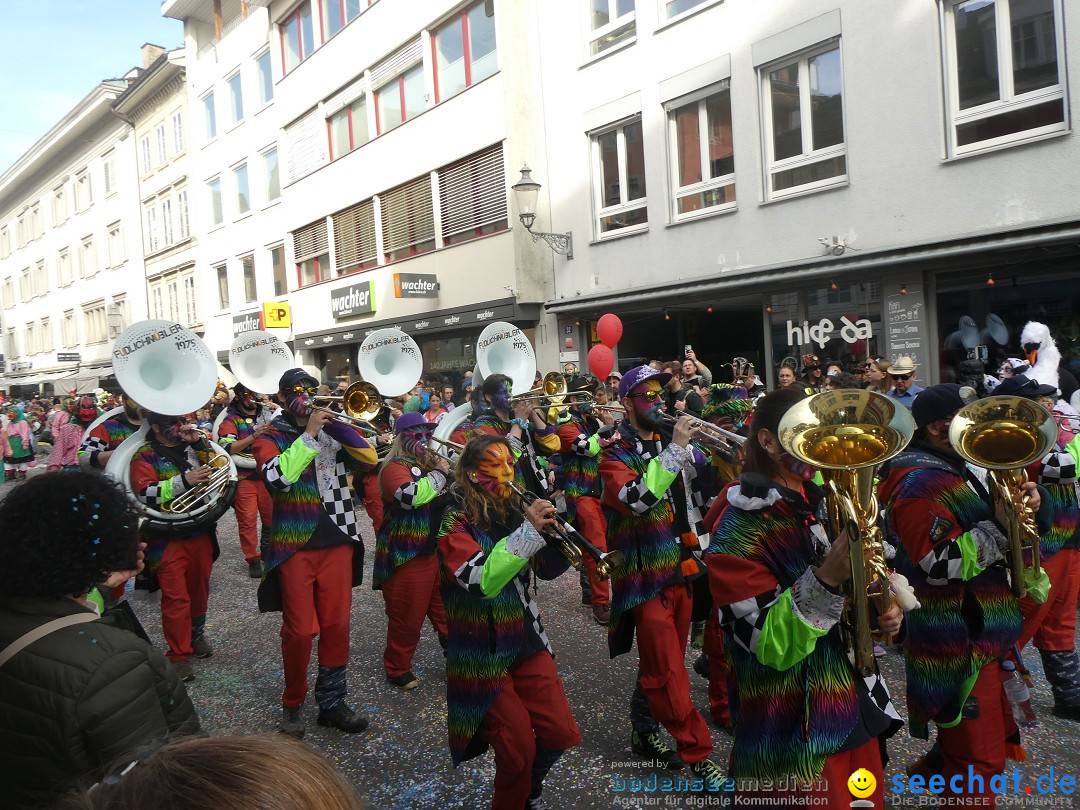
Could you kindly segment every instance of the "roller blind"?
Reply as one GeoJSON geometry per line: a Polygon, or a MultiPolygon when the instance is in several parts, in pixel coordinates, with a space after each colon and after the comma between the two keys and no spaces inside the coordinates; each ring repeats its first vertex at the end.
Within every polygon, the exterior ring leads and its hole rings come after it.
{"type": "Polygon", "coordinates": [[[434,239],[433,205],[430,176],[426,175],[413,181],[386,192],[380,196],[382,212],[382,221],[384,252],[389,254],[434,239]]]}
{"type": "Polygon", "coordinates": [[[373,200],[368,200],[332,215],[337,269],[341,270],[377,260],[373,200]]]}
{"type": "Polygon", "coordinates": [[[502,144],[500,143],[443,168],[439,172],[440,209],[443,237],[448,238],[456,234],[507,219],[507,193],[502,144]]]}
{"type": "Polygon", "coordinates": [[[327,224],[325,219],[321,219],[297,230],[293,233],[294,245],[294,256],[297,263],[327,253],[328,249],[328,243],[327,224]]]}

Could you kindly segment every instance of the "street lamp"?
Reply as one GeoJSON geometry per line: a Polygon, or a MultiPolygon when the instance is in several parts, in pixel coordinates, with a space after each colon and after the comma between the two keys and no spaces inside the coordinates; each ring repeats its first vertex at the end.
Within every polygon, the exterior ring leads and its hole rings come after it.
{"type": "Polygon", "coordinates": [[[533,231],[532,226],[535,220],[535,212],[538,195],[541,185],[530,177],[531,170],[526,165],[520,170],[521,178],[510,187],[514,193],[518,203],[520,221],[532,236],[534,242],[543,239],[555,253],[566,255],[568,260],[573,260],[572,231],[564,234],[533,231]]]}

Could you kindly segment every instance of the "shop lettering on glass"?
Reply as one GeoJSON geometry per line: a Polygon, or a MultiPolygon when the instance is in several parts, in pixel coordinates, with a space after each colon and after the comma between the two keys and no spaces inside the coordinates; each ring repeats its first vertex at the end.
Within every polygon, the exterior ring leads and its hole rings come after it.
{"type": "Polygon", "coordinates": [[[924,339],[922,318],[924,310],[924,300],[922,290],[909,290],[903,295],[890,295],[887,302],[888,346],[889,354],[894,361],[899,354],[905,354],[911,357],[914,363],[920,364],[924,339]]]}
{"type": "Polygon", "coordinates": [[[839,328],[839,337],[849,344],[871,339],[872,335],[872,322],[865,318],[859,318],[853,321],[844,314],[840,319],[840,324],[835,324],[830,318],[822,318],[816,325],[811,325],[809,321],[804,320],[801,326],[788,319],[787,324],[787,341],[789,346],[796,347],[808,345],[812,342],[822,348],[836,336],[835,332],[839,328]]]}

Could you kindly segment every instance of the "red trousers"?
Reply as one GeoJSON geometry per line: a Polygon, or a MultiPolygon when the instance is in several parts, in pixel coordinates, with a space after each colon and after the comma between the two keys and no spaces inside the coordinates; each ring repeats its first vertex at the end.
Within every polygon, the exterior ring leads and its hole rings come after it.
{"type": "Polygon", "coordinates": [[[1080,592],[1080,549],[1062,549],[1042,564],[1051,582],[1051,588],[1047,602],[1041,605],[1034,603],[1028,595],[1019,601],[1023,616],[1023,625],[1018,645],[1021,649],[1032,638],[1038,650],[1053,651],[1073,650],[1076,644],[1077,603],[1080,592]]]}
{"type": "Polygon", "coordinates": [[[680,758],[687,763],[698,763],[709,757],[713,748],[706,723],[691,701],[689,677],[684,663],[692,610],[692,599],[685,585],[667,587],[658,595],[633,609],[639,655],[640,680],[653,718],[664,726],[675,740],[680,758]]]}
{"type": "Polygon", "coordinates": [[[161,608],[163,633],[168,646],[167,657],[174,662],[189,659],[192,654],[192,617],[205,616],[207,610],[209,586],[212,565],[213,547],[209,535],[203,534],[192,537],[173,539],[166,546],[161,560],[155,571],[161,590],[161,608]]]}
{"type": "Polygon", "coordinates": [[[365,510],[372,522],[375,534],[377,534],[383,519],[383,502],[378,469],[371,472],[365,472],[354,478],[354,486],[358,478],[362,490],[359,494],[365,510]]]}
{"type": "Polygon", "coordinates": [[[320,666],[342,666],[348,663],[350,618],[352,589],[352,548],[349,543],[325,548],[298,551],[278,568],[281,588],[283,624],[281,630],[281,639],[285,687],[282,697],[283,706],[294,707],[302,705],[308,690],[308,668],[312,651],[313,627],[319,627],[318,661],[320,666]]]}
{"type": "Polygon", "coordinates": [[[478,738],[490,744],[494,751],[496,766],[492,810],[521,810],[530,796],[532,770],[538,746],[555,750],[564,750],[581,744],[582,739],[579,727],[573,717],[551,655],[544,650],[513,666],[503,680],[502,691],[487,711],[477,732],[478,738]]]}
{"type": "MultiPolygon", "coordinates": [[[[575,527],[602,552],[606,551],[606,522],[603,516],[600,499],[592,497],[581,497],[576,500],[577,514],[574,521],[575,527]]],[[[610,594],[608,582],[597,577],[595,560],[589,555],[583,555],[592,593],[592,605],[606,605],[610,603],[610,594]]]]}
{"type": "Polygon", "coordinates": [[[947,806],[966,806],[962,796],[953,794],[948,787],[954,774],[963,777],[956,782],[967,790],[970,766],[976,786],[981,776],[983,791],[966,794],[976,799],[989,797],[989,806],[993,806],[993,793],[990,788],[990,779],[1004,770],[1006,762],[1005,738],[1016,727],[1012,722],[1011,708],[1004,691],[999,663],[995,661],[986,665],[980,672],[970,696],[977,700],[978,716],[966,718],[952,728],[938,728],[937,740],[945,761],[942,773],[945,779],[946,791],[942,796],[951,798],[947,806]]]}
{"type": "MultiPolygon", "coordinates": [[[[874,792],[865,799],[873,802],[873,808],[884,808],[884,783],[883,766],[879,744],[875,738],[854,749],[833,754],[826,759],[820,779],[804,788],[789,789],[784,785],[795,777],[774,777],[773,782],[779,784],[779,788],[769,791],[758,789],[747,790],[738,788],[740,780],[736,778],[736,795],[743,798],[752,798],[762,800],[798,796],[804,805],[809,805],[808,799],[814,798],[824,806],[835,808],[848,808],[854,798],[848,787],[848,780],[855,771],[861,768],[868,770],[874,777],[876,784],[874,792]]],[[[754,780],[745,780],[752,785],[754,780]]]]}
{"type": "Polygon", "coordinates": [[[382,586],[387,622],[386,646],[384,653],[384,668],[388,677],[396,677],[410,671],[414,654],[421,634],[425,617],[429,619],[437,632],[444,636],[448,633],[445,611],[439,589],[439,562],[435,554],[417,557],[398,567],[382,586]]]}
{"type": "Polygon", "coordinates": [[[235,498],[233,506],[237,522],[241,546],[245,559],[249,563],[260,558],[259,537],[256,525],[256,516],[260,517],[265,530],[271,526],[273,511],[273,501],[263,481],[256,477],[238,481],[235,498]]]}
{"type": "Polygon", "coordinates": [[[714,721],[718,726],[730,728],[732,724],[728,696],[728,675],[723,633],[719,621],[718,609],[713,605],[706,621],[703,648],[710,665],[710,675],[708,685],[708,690],[710,705],[710,713],[714,721]]]}

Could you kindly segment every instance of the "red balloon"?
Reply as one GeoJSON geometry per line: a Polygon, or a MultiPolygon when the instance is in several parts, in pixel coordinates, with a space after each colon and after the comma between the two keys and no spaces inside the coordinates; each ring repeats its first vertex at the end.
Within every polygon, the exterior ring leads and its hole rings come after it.
{"type": "Polygon", "coordinates": [[[613,349],[621,338],[623,333],[623,325],[619,317],[611,313],[606,313],[597,321],[597,334],[603,344],[608,347],[613,349]]]}
{"type": "Polygon", "coordinates": [[[588,354],[588,366],[593,375],[602,381],[608,377],[614,366],[615,359],[612,349],[605,345],[599,344],[592,347],[588,354]]]}

